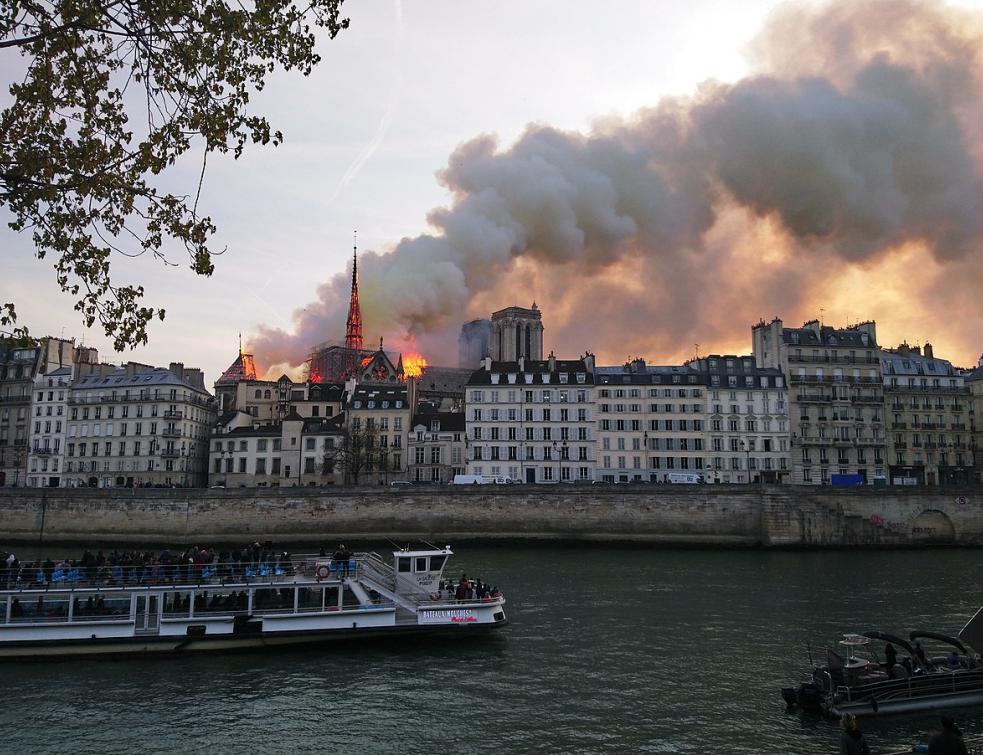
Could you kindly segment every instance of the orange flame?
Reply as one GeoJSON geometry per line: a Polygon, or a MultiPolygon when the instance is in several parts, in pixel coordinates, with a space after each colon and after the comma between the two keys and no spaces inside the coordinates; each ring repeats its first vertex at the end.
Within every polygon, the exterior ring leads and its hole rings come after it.
{"type": "Polygon", "coordinates": [[[428,366],[426,358],[418,354],[403,354],[403,363],[404,375],[407,377],[420,377],[424,368],[428,366]]]}

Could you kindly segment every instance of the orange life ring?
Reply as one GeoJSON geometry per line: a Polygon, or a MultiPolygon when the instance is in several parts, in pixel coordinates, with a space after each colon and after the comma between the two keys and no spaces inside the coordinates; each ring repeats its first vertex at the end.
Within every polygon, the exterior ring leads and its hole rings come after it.
{"type": "Polygon", "coordinates": [[[328,577],[330,572],[329,568],[326,564],[321,564],[316,568],[315,573],[315,579],[319,582],[328,577]]]}

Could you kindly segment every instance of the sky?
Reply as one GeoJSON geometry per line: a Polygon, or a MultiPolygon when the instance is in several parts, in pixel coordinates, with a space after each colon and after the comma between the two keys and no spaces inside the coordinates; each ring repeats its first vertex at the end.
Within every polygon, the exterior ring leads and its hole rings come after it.
{"type": "MultiPolygon", "coordinates": [[[[0,301],[15,300],[20,320],[33,334],[72,337],[98,348],[103,361],[183,362],[215,380],[237,354],[239,333],[262,366],[276,372],[297,364],[315,342],[342,339],[353,233],[358,232],[366,341],[422,351],[432,363],[456,365],[456,334],[463,322],[512,304],[543,308],[546,348],[568,358],[590,350],[613,365],[635,356],[669,364],[699,353],[748,352],[752,322],[778,315],[794,326],[814,316],[837,326],[876,317],[882,344],[935,342],[937,355],[970,365],[979,356],[981,313],[974,294],[981,273],[975,212],[983,195],[977,134],[972,133],[978,82],[935,75],[938,70],[974,69],[978,3],[922,3],[620,2],[606,6],[578,0],[469,3],[367,0],[345,4],[351,27],[318,47],[323,60],[309,77],[277,73],[253,102],[286,137],[282,147],[250,147],[240,160],[210,158],[200,203],[219,228],[214,247],[225,248],[210,279],[145,258],[113,260],[116,278],[144,284],[147,304],[167,308],[166,320],[150,325],[148,346],[117,355],[99,330],[85,330],[47,262],[35,260],[30,238],[1,229],[0,301]],[[908,21],[893,35],[906,45],[882,39],[906,12],[908,21]],[[943,168],[953,185],[937,187],[943,168]]],[[[190,159],[169,173],[168,185],[189,193],[197,183],[197,165],[190,159]]]]}

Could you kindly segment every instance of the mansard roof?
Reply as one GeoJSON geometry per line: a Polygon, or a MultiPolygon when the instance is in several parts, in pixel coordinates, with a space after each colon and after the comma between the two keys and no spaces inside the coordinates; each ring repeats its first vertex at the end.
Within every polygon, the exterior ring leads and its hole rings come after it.
{"type": "Polygon", "coordinates": [[[550,360],[535,360],[525,359],[521,368],[518,361],[496,362],[492,360],[490,370],[483,367],[473,372],[467,382],[468,386],[500,384],[505,385],[510,383],[507,375],[515,375],[514,383],[521,385],[533,384],[578,385],[592,385],[595,377],[582,359],[572,360],[554,359],[552,371],[550,360]],[[525,374],[530,376],[528,383],[525,374]],[[578,379],[578,375],[584,376],[578,379]]]}

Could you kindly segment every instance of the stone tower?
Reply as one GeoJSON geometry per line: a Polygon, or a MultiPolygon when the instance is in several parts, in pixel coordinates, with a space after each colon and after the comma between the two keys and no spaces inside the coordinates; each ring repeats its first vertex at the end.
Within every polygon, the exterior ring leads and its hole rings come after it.
{"type": "Polygon", "coordinates": [[[489,342],[490,355],[494,361],[516,361],[521,357],[526,359],[543,360],[543,332],[542,315],[534,301],[530,309],[515,306],[511,306],[493,313],[491,319],[491,330],[489,342]]]}

